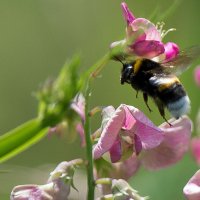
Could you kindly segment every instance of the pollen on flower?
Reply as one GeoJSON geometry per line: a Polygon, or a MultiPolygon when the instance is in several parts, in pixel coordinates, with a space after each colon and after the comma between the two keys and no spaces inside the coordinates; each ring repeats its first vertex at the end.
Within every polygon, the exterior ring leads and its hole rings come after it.
{"type": "Polygon", "coordinates": [[[156,27],[159,32],[160,32],[162,40],[169,32],[176,31],[176,29],[175,28],[171,28],[167,30],[166,30],[162,28],[166,25],[165,24],[164,22],[157,22],[156,27]]]}

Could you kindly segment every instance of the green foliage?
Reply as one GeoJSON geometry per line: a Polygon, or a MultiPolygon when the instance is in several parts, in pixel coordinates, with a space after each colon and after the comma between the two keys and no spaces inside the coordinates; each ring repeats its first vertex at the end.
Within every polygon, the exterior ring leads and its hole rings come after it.
{"type": "MultiPolygon", "coordinates": [[[[53,81],[48,80],[43,86],[41,90],[37,93],[37,97],[39,101],[39,112],[38,117],[25,123],[3,135],[0,138],[0,162],[5,161],[23,151],[37,142],[38,142],[47,134],[48,128],[54,126],[63,121],[66,120],[70,123],[73,119],[73,111],[69,108],[73,98],[77,94],[81,87],[78,74],[77,69],[80,65],[80,60],[78,56],[75,56],[71,61],[65,64],[57,78],[53,81]]],[[[81,82],[82,84],[85,82],[81,82]]]]}
{"type": "Polygon", "coordinates": [[[66,63],[62,69],[58,77],[53,81],[48,81],[44,84],[42,88],[37,94],[37,95],[39,102],[39,118],[43,121],[44,125],[53,126],[60,122],[64,119],[68,118],[68,119],[72,118],[72,113],[70,109],[70,105],[72,100],[76,94],[77,94],[80,89],[79,78],[77,71],[79,70],[77,70],[80,65],[80,58],[76,55],[71,61],[66,63]]]}

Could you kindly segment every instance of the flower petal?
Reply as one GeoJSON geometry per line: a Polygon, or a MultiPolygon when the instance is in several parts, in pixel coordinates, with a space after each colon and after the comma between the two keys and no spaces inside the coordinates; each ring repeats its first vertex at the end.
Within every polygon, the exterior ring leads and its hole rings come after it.
{"type": "Polygon", "coordinates": [[[200,165],[200,138],[198,137],[194,137],[196,138],[192,138],[191,144],[191,148],[192,154],[194,157],[198,165],[200,165]]]}
{"type": "Polygon", "coordinates": [[[101,129],[103,130],[111,118],[114,116],[115,112],[115,108],[112,106],[109,106],[105,107],[102,111],[102,120],[101,129]]]}
{"type": "Polygon", "coordinates": [[[196,84],[200,87],[200,66],[197,66],[194,72],[194,76],[196,84]]]}
{"type": "Polygon", "coordinates": [[[183,189],[183,192],[187,199],[188,200],[199,200],[200,198],[200,170],[198,170],[189,181],[183,189]]]}
{"type": "Polygon", "coordinates": [[[166,123],[162,124],[160,127],[164,132],[164,139],[162,143],[157,147],[144,152],[142,160],[142,162],[145,166],[146,167],[150,169],[157,169],[169,166],[170,165],[174,164],[180,160],[188,149],[189,145],[189,140],[191,135],[192,123],[189,118],[185,117],[175,121],[171,121],[172,127],[171,127],[166,123]]]}
{"type": "Polygon", "coordinates": [[[128,106],[124,104],[121,104],[121,107],[124,109],[125,113],[125,120],[122,128],[127,131],[131,130],[136,123],[136,120],[134,116],[130,110],[130,109],[134,110],[132,111],[136,113],[141,111],[138,110],[138,109],[132,106],[128,106]]]}
{"type": "Polygon", "coordinates": [[[126,3],[124,2],[120,4],[122,5],[121,6],[124,18],[127,22],[128,25],[135,20],[135,18],[131,11],[129,9],[126,3]]]}
{"type": "Polygon", "coordinates": [[[23,200],[34,199],[32,200],[40,199],[44,198],[46,195],[46,198],[47,200],[51,198],[50,197],[48,198],[47,199],[48,195],[43,192],[41,188],[37,185],[20,185],[15,187],[14,187],[11,193],[10,199],[13,200],[23,200]]]}
{"type": "Polygon", "coordinates": [[[114,114],[105,126],[102,133],[100,138],[98,142],[95,146],[93,150],[93,155],[94,159],[98,159],[99,158],[112,147],[115,142],[120,131],[124,122],[125,118],[125,113],[122,107],[118,107],[114,114]]]}
{"type": "Polygon", "coordinates": [[[80,116],[83,121],[85,120],[85,99],[82,93],[80,93],[76,95],[71,105],[71,108],[80,116]]]}
{"type": "Polygon", "coordinates": [[[144,18],[138,18],[134,20],[130,25],[132,29],[133,32],[138,32],[136,31],[142,30],[145,35],[146,35],[146,39],[144,40],[150,40],[161,41],[161,36],[160,32],[159,32],[154,24],[148,20],[144,18]]]}
{"type": "Polygon", "coordinates": [[[139,169],[140,163],[136,155],[134,154],[131,156],[126,160],[125,161],[112,164],[113,168],[113,170],[110,174],[110,177],[113,178],[119,179],[121,178],[127,180],[131,178],[137,171],[139,169]]]}
{"type": "Polygon", "coordinates": [[[82,123],[78,123],[76,126],[76,130],[78,133],[80,137],[81,141],[81,147],[85,147],[86,143],[85,140],[84,129],[82,123]]]}
{"type": "Polygon", "coordinates": [[[136,55],[147,58],[151,59],[152,58],[164,53],[165,50],[164,47],[163,43],[158,41],[152,40],[142,40],[144,41],[139,41],[130,46],[130,50],[131,48],[132,50],[136,55]]]}
{"type": "Polygon", "coordinates": [[[178,55],[179,51],[179,49],[178,45],[172,42],[167,42],[169,43],[164,44],[165,52],[164,51],[165,57],[165,58],[164,62],[168,61],[174,58],[178,55]]]}
{"type": "Polygon", "coordinates": [[[139,137],[135,134],[134,137],[134,143],[135,141],[134,146],[136,154],[136,155],[140,155],[139,154],[142,150],[142,143],[139,137]]]}
{"type": "Polygon", "coordinates": [[[120,140],[119,139],[115,141],[115,142],[109,151],[110,153],[111,162],[114,163],[120,160],[121,158],[122,153],[121,144],[120,140]]]}
{"type": "Polygon", "coordinates": [[[127,107],[129,111],[135,119],[136,120],[136,124],[133,126],[136,128],[134,132],[139,138],[142,143],[142,147],[145,149],[150,149],[155,147],[159,145],[163,140],[163,130],[155,126],[141,111],[132,106],[127,106],[127,107]]]}

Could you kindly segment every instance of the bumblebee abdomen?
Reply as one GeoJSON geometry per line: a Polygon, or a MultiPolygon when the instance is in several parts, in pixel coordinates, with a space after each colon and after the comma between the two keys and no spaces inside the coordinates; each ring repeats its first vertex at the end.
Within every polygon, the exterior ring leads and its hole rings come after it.
{"type": "Polygon", "coordinates": [[[188,113],[190,109],[190,102],[189,98],[186,93],[184,88],[176,76],[167,76],[165,77],[152,77],[150,80],[151,84],[156,87],[155,91],[156,91],[155,97],[156,95],[163,103],[167,108],[173,117],[178,118],[183,115],[188,113]]]}
{"type": "Polygon", "coordinates": [[[190,102],[189,98],[186,93],[182,85],[182,84],[175,82],[170,87],[166,87],[165,89],[159,92],[159,97],[165,105],[173,117],[178,118],[183,115],[188,113],[190,109],[190,102]]]}
{"type": "Polygon", "coordinates": [[[184,96],[173,102],[171,102],[166,105],[169,111],[173,117],[178,118],[185,114],[187,114],[190,110],[190,100],[188,96],[186,96],[188,95],[184,96]]]}

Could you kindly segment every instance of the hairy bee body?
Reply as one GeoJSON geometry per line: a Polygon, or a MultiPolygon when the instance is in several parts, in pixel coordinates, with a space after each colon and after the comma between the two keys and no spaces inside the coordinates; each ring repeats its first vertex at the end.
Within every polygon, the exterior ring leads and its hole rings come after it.
{"type": "Polygon", "coordinates": [[[183,86],[175,75],[164,71],[165,67],[158,63],[154,61],[147,59],[138,59],[131,63],[127,64],[123,64],[123,68],[121,74],[121,84],[127,83],[131,85],[137,92],[142,90],[143,94],[144,100],[146,104],[150,111],[151,111],[147,103],[148,97],[149,96],[153,98],[155,102],[158,107],[160,113],[166,121],[164,112],[164,108],[167,108],[173,117],[177,118],[189,112],[190,108],[190,101],[183,86]]]}

